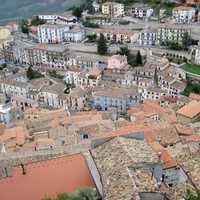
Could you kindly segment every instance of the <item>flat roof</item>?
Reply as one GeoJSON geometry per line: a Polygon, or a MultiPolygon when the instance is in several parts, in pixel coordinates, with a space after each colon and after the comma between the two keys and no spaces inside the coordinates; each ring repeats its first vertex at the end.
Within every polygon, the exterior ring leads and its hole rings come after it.
{"type": "Polygon", "coordinates": [[[82,187],[95,187],[84,157],[82,154],[75,154],[56,158],[44,161],[37,162],[25,165],[25,169],[26,173],[24,176],[22,173],[22,167],[20,166],[14,168],[13,170],[12,177],[0,179],[0,199],[5,200],[17,199],[18,200],[40,200],[46,195],[53,197],[58,193],[65,192],[72,192],[82,187]]]}

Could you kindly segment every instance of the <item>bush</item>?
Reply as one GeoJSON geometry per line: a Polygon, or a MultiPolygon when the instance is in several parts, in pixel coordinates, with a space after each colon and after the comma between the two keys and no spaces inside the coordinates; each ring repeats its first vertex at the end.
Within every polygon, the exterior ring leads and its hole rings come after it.
{"type": "Polygon", "coordinates": [[[126,20],[120,20],[118,23],[118,24],[123,25],[128,25],[130,22],[126,20]]]}

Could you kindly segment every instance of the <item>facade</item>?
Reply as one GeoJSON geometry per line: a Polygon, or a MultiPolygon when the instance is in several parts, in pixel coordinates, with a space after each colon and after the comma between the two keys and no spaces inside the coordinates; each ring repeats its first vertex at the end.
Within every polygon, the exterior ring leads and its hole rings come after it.
{"type": "Polygon", "coordinates": [[[64,33],[68,31],[69,31],[69,26],[63,25],[49,24],[45,24],[43,25],[39,25],[38,27],[37,34],[39,43],[55,44],[64,42],[65,40],[64,33]]]}
{"type": "Polygon", "coordinates": [[[196,13],[196,9],[192,7],[188,6],[178,6],[180,7],[175,7],[172,12],[173,17],[176,23],[184,24],[188,24],[195,21],[196,13]]]}
{"type": "Polygon", "coordinates": [[[105,2],[107,3],[103,3],[102,6],[102,14],[111,16],[112,17],[119,17],[124,15],[124,5],[119,3],[113,2],[105,2]]]}
{"type": "Polygon", "coordinates": [[[38,15],[39,19],[43,20],[48,23],[53,24],[64,24],[73,25],[77,23],[77,17],[73,16],[69,15],[71,16],[59,15],[53,15],[49,14],[51,15],[45,14],[47,15],[38,15]]]}
{"type": "Polygon", "coordinates": [[[131,89],[123,88],[102,88],[93,92],[93,107],[99,110],[107,110],[113,108],[114,108],[119,112],[126,112],[127,109],[132,106],[136,104],[140,101],[140,96],[136,88],[129,88],[131,89]]]}
{"type": "Polygon", "coordinates": [[[195,63],[199,65],[200,65],[200,43],[197,48],[195,50],[195,63]]]}
{"type": "Polygon", "coordinates": [[[142,46],[155,46],[156,44],[157,36],[157,32],[156,30],[146,29],[148,30],[144,30],[139,33],[138,40],[138,44],[142,46]]]}
{"type": "Polygon", "coordinates": [[[157,42],[160,46],[161,45],[166,42],[169,41],[178,43],[182,43],[182,40],[185,33],[191,34],[191,31],[189,29],[181,27],[182,26],[168,25],[161,25],[158,29],[157,38],[157,42]]]}
{"type": "Polygon", "coordinates": [[[43,87],[38,95],[39,102],[41,106],[53,108],[63,108],[65,105],[65,100],[66,100],[64,92],[64,85],[60,83],[59,83],[43,87]]]}
{"type": "Polygon", "coordinates": [[[86,20],[96,24],[102,25],[109,24],[111,20],[109,16],[103,15],[88,15],[84,17],[86,18],[86,20]]]}
{"type": "Polygon", "coordinates": [[[90,31],[92,32],[92,33],[97,35],[97,38],[99,38],[101,33],[102,34],[103,34],[106,39],[111,42],[129,43],[133,43],[137,41],[138,34],[135,32],[129,31],[131,30],[117,29],[94,29],[90,31]]]}
{"type": "MultiPolygon", "coordinates": [[[[31,65],[34,67],[39,68],[45,70],[65,70],[69,59],[69,54],[68,47],[60,44],[39,44],[22,42],[20,41],[16,41],[15,45],[13,47],[12,46],[10,51],[13,53],[12,60],[10,60],[10,61],[22,64],[26,64],[31,65]]],[[[7,60],[9,59],[8,57],[7,60]]]]}
{"type": "Polygon", "coordinates": [[[133,17],[141,19],[148,20],[152,15],[154,11],[153,8],[145,6],[136,6],[132,7],[130,11],[132,13],[130,13],[133,17]]]}
{"type": "Polygon", "coordinates": [[[86,36],[85,28],[76,26],[70,29],[66,32],[64,34],[64,40],[68,42],[80,42],[84,40],[86,36]]]}
{"type": "Polygon", "coordinates": [[[108,59],[108,67],[106,68],[111,69],[122,69],[128,65],[127,58],[126,56],[118,55],[114,55],[108,59]]]}

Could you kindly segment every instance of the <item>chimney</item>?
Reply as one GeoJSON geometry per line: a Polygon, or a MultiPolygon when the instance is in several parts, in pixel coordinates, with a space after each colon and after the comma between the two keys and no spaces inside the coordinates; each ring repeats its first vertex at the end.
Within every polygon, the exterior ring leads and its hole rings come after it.
{"type": "Polygon", "coordinates": [[[21,163],[22,173],[24,175],[26,175],[26,172],[25,167],[23,163],[21,163]]]}

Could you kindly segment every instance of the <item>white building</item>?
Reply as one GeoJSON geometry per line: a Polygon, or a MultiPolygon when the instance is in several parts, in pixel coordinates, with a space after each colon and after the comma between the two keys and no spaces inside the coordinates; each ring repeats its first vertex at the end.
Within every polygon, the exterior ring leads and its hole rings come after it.
{"type": "Polygon", "coordinates": [[[64,33],[64,37],[65,41],[74,42],[80,42],[84,40],[86,35],[85,29],[82,27],[76,26],[64,33]]]}
{"type": "Polygon", "coordinates": [[[147,20],[153,15],[154,9],[150,7],[148,7],[144,5],[137,5],[139,6],[135,6],[131,8],[131,13],[130,13],[133,17],[142,19],[147,20]]]}
{"type": "Polygon", "coordinates": [[[69,31],[69,26],[65,25],[47,24],[42,25],[38,26],[38,41],[41,43],[60,43],[64,42],[65,38],[64,37],[64,33],[68,31],[69,31]]]}
{"type": "Polygon", "coordinates": [[[145,29],[147,30],[144,30],[139,33],[138,40],[138,44],[142,46],[154,46],[156,44],[157,32],[156,30],[149,29],[145,29]]]}
{"type": "Polygon", "coordinates": [[[77,17],[70,15],[69,16],[65,15],[50,15],[46,14],[48,15],[38,15],[39,19],[43,20],[48,23],[55,24],[65,24],[72,25],[77,23],[77,17]]]}
{"type": "Polygon", "coordinates": [[[71,68],[73,69],[68,69],[65,74],[65,79],[64,77],[65,82],[71,84],[78,85],[79,81],[79,76],[81,72],[80,69],[71,68]]]}
{"type": "Polygon", "coordinates": [[[180,6],[175,8],[174,7],[172,14],[173,17],[176,23],[187,24],[188,24],[195,21],[196,9],[192,7],[188,6],[180,6]]]}
{"type": "Polygon", "coordinates": [[[196,50],[195,51],[195,63],[199,65],[200,65],[200,42],[196,50]]]}

